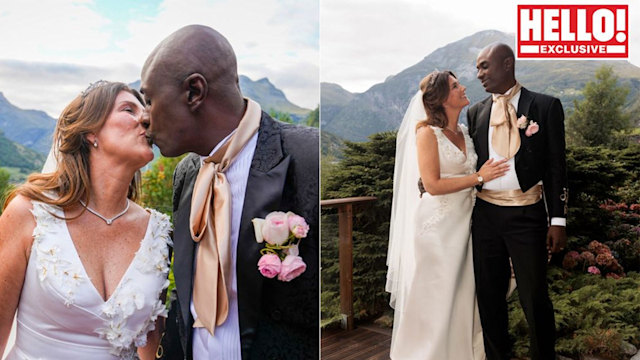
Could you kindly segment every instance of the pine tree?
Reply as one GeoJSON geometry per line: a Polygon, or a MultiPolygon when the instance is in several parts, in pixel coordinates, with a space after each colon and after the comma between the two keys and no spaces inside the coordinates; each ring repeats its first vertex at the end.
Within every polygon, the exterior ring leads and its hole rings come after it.
{"type": "Polygon", "coordinates": [[[294,121],[290,114],[285,112],[280,111],[273,109],[269,110],[269,115],[273,118],[283,122],[292,124],[295,122],[294,121]]]}
{"type": "MultiPolygon", "coordinates": [[[[363,196],[374,196],[378,198],[374,203],[359,207],[354,211],[353,228],[353,265],[354,311],[356,318],[368,317],[379,314],[388,309],[388,295],[384,289],[387,269],[386,264],[389,225],[393,187],[393,176],[395,156],[396,132],[385,132],[371,135],[369,141],[360,143],[345,142],[344,159],[332,169],[329,177],[325,178],[327,174],[323,173],[323,196],[328,199],[363,196]]],[[[337,244],[338,238],[337,219],[336,210],[323,210],[322,223],[322,270],[321,274],[322,296],[322,316],[324,324],[338,318],[339,308],[339,273],[337,244]]]]}
{"type": "Polygon", "coordinates": [[[317,108],[311,112],[304,121],[305,126],[315,127],[319,127],[319,107],[315,107],[317,108]]]}
{"type": "Polygon", "coordinates": [[[629,114],[623,114],[622,108],[630,91],[628,87],[618,85],[618,77],[614,75],[612,67],[604,65],[596,71],[595,80],[588,82],[584,88],[584,100],[574,102],[575,109],[568,119],[568,125],[569,142],[576,145],[587,146],[596,146],[600,145],[611,146],[615,140],[615,133],[628,129],[631,125],[629,114]]]}

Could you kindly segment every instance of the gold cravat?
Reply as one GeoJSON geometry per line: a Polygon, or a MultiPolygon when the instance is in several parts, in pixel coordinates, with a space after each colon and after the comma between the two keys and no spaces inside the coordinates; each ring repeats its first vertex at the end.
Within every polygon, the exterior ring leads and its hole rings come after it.
{"type": "Polygon", "coordinates": [[[517,81],[516,84],[507,95],[492,94],[493,104],[490,117],[490,125],[494,127],[491,144],[496,153],[505,158],[509,159],[515,156],[520,147],[520,139],[519,130],[517,126],[517,119],[516,110],[510,101],[521,89],[521,86],[517,81]]]}
{"type": "Polygon", "coordinates": [[[197,318],[193,327],[205,327],[212,336],[216,327],[224,323],[227,317],[229,309],[226,279],[230,268],[231,193],[229,185],[224,173],[241,150],[258,130],[261,116],[261,106],[251,99],[247,99],[247,107],[236,131],[227,142],[212,155],[206,158],[197,175],[192,197],[190,217],[190,229],[193,240],[199,243],[196,258],[197,263],[194,278],[193,301],[197,318]]]}

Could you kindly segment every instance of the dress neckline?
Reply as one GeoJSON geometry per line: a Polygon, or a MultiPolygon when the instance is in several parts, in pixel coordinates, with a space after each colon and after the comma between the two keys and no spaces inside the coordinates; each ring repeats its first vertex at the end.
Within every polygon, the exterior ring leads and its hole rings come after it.
{"type": "Polygon", "coordinates": [[[456,149],[467,159],[467,152],[468,148],[467,143],[467,136],[464,131],[462,127],[463,126],[458,125],[460,126],[463,137],[464,143],[464,150],[460,149],[446,134],[444,134],[443,128],[437,127],[446,140],[456,149]]]}
{"type": "MultiPolygon", "coordinates": [[[[144,209],[150,214],[145,232],[143,238],[140,240],[138,248],[133,257],[112,293],[108,297],[106,301],[102,296],[89,276],[77,250],[76,245],[71,236],[67,223],[65,219],[61,219],[66,236],[71,243],[71,245],[73,256],[78,263],[83,274],[83,276],[87,278],[90,285],[91,290],[96,296],[100,300],[100,304],[104,304],[109,303],[124,284],[139,256],[140,251],[143,247],[145,240],[149,238],[150,233],[152,226],[153,213],[147,209],[144,209]]],[[[64,211],[60,209],[62,212],[64,217],[64,211]]]]}

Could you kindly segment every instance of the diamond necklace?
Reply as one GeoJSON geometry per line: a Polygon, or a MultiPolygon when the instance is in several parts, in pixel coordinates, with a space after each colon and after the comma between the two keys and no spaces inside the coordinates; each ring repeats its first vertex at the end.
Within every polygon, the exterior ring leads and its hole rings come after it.
{"type": "Polygon", "coordinates": [[[130,203],[129,199],[127,199],[127,204],[124,210],[118,214],[111,218],[107,218],[88,206],[81,200],[79,200],[83,207],[85,207],[88,211],[97,216],[103,220],[108,224],[106,225],[111,225],[114,221],[125,214],[129,209],[130,203]]]}
{"type": "Polygon", "coordinates": [[[457,125],[456,130],[455,132],[446,127],[443,127],[443,129],[448,131],[456,136],[458,136],[462,133],[459,129],[459,125],[457,125]]]}

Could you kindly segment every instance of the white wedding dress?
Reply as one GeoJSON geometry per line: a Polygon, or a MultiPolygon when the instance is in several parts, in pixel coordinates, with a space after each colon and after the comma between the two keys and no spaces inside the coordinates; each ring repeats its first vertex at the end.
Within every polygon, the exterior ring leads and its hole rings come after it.
{"type": "MultiPolygon", "coordinates": [[[[414,214],[404,214],[413,220],[413,236],[397,240],[393,246],[400,247],[399,263],[394,266],[401,275],[392,291],[392,303],[395,307],[394,324],[391,349],[391,358],[401,360],[480,360],[485,358],[482,334],[476,301],[471,239],[470,232],[471,215],[475,199],[474,188],[468,188],[455,193],[433,196],[425,192],[420,198],[415,177],[415,197],[419,197],[414,214]]],[[[437,138],[441,178],[457,177],[475,173],[477,158],[472,140],[469,136],[467,128],[461,125],[464,135],[467,155],[454,145],[437,126],[432,128],[437,138]]]]}
{"type": "Polygon", "coordinates": [[[75,249],[65,221],[52,215],[64,216],[63,209],[36,201],[32,201],[36,226],[33,233],[34,238],[17,312],[17,331],[15,344],[8,354],[7,360],[63,359],[67,360],[76,359],[104,360],[137,358],[136,347],[146,345],[148,331],[153,330],[158,316],[166,316],[166,308],[159,298],[160,294],[168,285],[167,275],[169,269],[168,248],[171,243],[169,235],[171,227],[168,216],[152,210],[146,232],[132,261],[110,298],[105,302],[90,280],[75,249]]]}

